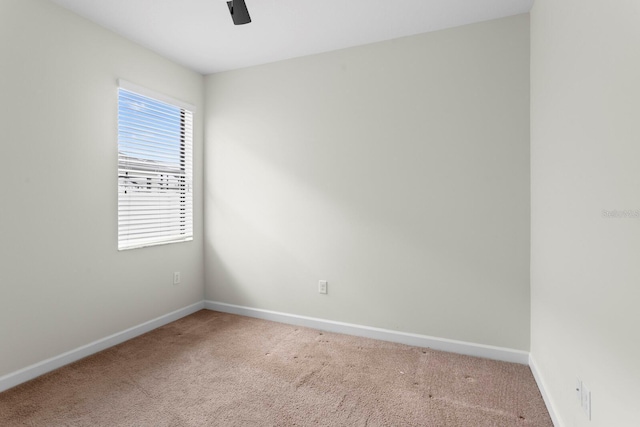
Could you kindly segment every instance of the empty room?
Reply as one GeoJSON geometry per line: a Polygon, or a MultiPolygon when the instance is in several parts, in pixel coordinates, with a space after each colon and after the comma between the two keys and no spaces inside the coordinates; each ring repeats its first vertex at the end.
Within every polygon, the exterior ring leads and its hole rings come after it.
{"type": "Polygon", "coordinates": [[[639,0],[351,0],[0,0],[1,193],[0,229],[0,426],[229,426],[632,427],[640,425],[640,18],[639,0]]]}

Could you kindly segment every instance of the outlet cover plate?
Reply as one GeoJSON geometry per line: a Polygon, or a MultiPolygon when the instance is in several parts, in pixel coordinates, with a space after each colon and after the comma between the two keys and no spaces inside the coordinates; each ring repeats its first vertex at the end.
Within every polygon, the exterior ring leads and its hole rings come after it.
{"type": "Polygon", "coordinates": [[[318,292],[322,294],[327,294],[328,292],[328,282],[325,280],[320,280],[318,283],[318,292]]]}
{"type": "Polygon", "coordinates": [[[582,385],[582,394],[581,405],[588,419],[591,420],[591,393],[589,389],[583,384],[582,385]]]}

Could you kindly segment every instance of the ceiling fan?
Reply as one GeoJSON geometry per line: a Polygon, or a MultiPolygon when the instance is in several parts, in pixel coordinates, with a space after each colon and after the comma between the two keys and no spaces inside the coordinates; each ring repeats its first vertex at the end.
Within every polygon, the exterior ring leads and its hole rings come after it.
{"type": "Polygon", "coordinates": [[[234,25],[240,25],[250,23],[251,19],[246,5],[244,0],[230,0],[232,1],[227,1],[227,3],[234,25]]]}

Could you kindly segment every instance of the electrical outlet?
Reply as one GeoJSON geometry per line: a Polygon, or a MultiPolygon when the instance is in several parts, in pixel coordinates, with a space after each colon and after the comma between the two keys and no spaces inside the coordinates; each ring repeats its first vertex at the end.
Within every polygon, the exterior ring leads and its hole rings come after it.
{"type": "Polygon", "coordinates": [[[179,272],[174,272],[173,275],[173,284],[175,285],[179,285],[181,282],[181,273],[179,272]]]}
{"type": "Polygon", "coordinates": [[[576,396],[579,403],[584,412],[589,420],[591,420],[591,393],[587,386],[578,378],[576,378],[575,389],[576,396]]]}
{"type": "Polygon", "coordinates": [[[583,384],[582,383],[582,388],[581,405],[588,419],[591,420],[591,393],[589,389],[583,384]]]}
{"type": "Polygon", "coordinates": [[[576,398],[578,402],[582,405],[582,381],[578,378],[576,378],[575,388],[576,398]]]}
{"type": "Polygon", "coordinates": [[[328,282],[324,280],[320,280],[318,284],[318,292],[322,294],[327,294],[328,292],[328,282]]]}

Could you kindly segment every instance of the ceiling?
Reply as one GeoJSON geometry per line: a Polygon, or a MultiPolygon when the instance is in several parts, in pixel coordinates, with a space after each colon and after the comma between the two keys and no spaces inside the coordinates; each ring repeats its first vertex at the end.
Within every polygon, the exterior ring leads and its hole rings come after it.
{"type": "Polygon", "coordinates": [[[245,0],[253,23],[234,27],[225,0],[50,0],[172,60],[202,74],[208,74],[375,42],[529,12],[534,0],[245,0]]]}

